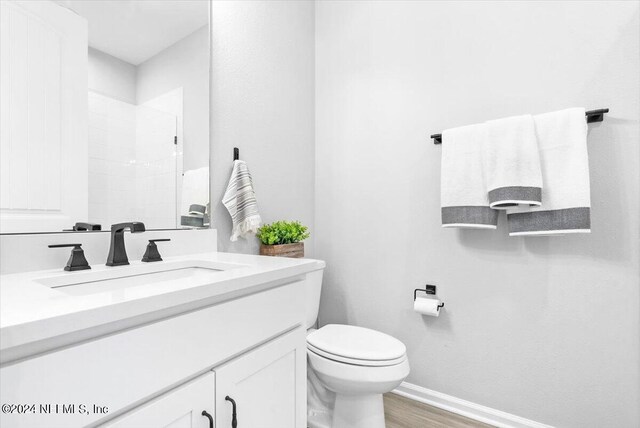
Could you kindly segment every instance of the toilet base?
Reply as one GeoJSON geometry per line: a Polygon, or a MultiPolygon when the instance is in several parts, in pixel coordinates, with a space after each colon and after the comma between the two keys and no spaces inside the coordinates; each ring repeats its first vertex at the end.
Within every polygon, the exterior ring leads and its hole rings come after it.
{"type": "Polygon", "coordinates": [[[385,428],[384,407],[382,394],[352,395],[348,395],[336,394],[336,398],[333,416],[333,428],[385,428]]]}

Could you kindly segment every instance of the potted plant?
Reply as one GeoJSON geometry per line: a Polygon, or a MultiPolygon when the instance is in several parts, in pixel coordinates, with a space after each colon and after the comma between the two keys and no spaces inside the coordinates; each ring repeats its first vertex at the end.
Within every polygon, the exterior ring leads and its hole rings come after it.
{"type": "Polygon", "coordinates": [[[303,241],[311,235],[306,231],[309,229],[298,221],[277,221],[273,223],[264,225],[259,228],[256,235],[261,242],[260,251],[261,255],[299,258],[304,257],[304,245],[303,241]]]}

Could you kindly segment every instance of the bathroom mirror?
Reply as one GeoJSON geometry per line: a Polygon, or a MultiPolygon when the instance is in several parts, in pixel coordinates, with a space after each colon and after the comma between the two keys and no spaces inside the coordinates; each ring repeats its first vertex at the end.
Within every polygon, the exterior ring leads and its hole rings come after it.
{"type": "Polygon", "coordinates": [[[1,99],[0,233],[55,232],[66,230],[109,230],[111,224],[127,221],[141,221],[150,229],[209,227],[209,91],[210,41],[208,0],[27,0],[2,0],[1,9],[0,61],[1,99]]]}

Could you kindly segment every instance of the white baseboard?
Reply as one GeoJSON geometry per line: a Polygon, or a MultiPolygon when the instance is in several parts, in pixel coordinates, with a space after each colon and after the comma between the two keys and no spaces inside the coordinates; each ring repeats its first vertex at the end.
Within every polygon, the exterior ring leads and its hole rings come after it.
{"type": "Polygon", "coordinates": [[[498,410],[471,402],[439,392],[418,386],[404,381],[399,387],[391,392],[407,398],[420,402],[491,425],[501,428],[554,428],[551,426],[547,425],[498,410]]]}

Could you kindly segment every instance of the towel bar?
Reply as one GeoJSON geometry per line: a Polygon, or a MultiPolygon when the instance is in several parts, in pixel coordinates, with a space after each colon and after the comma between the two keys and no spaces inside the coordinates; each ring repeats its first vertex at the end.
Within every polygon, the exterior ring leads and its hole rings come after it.
{"type": "MultiPolygon", "coordinates": [[[[604,121],[604,114],[609,112],[609,108],[602,108],[604,109],[599,109],[587,111],[585,113],[587,123],[600,122],[604,121]]],[[[442,143],[442,134],[433,134],[429,136],[434,140],[434,144],[438,145],[442,143]]]]}

